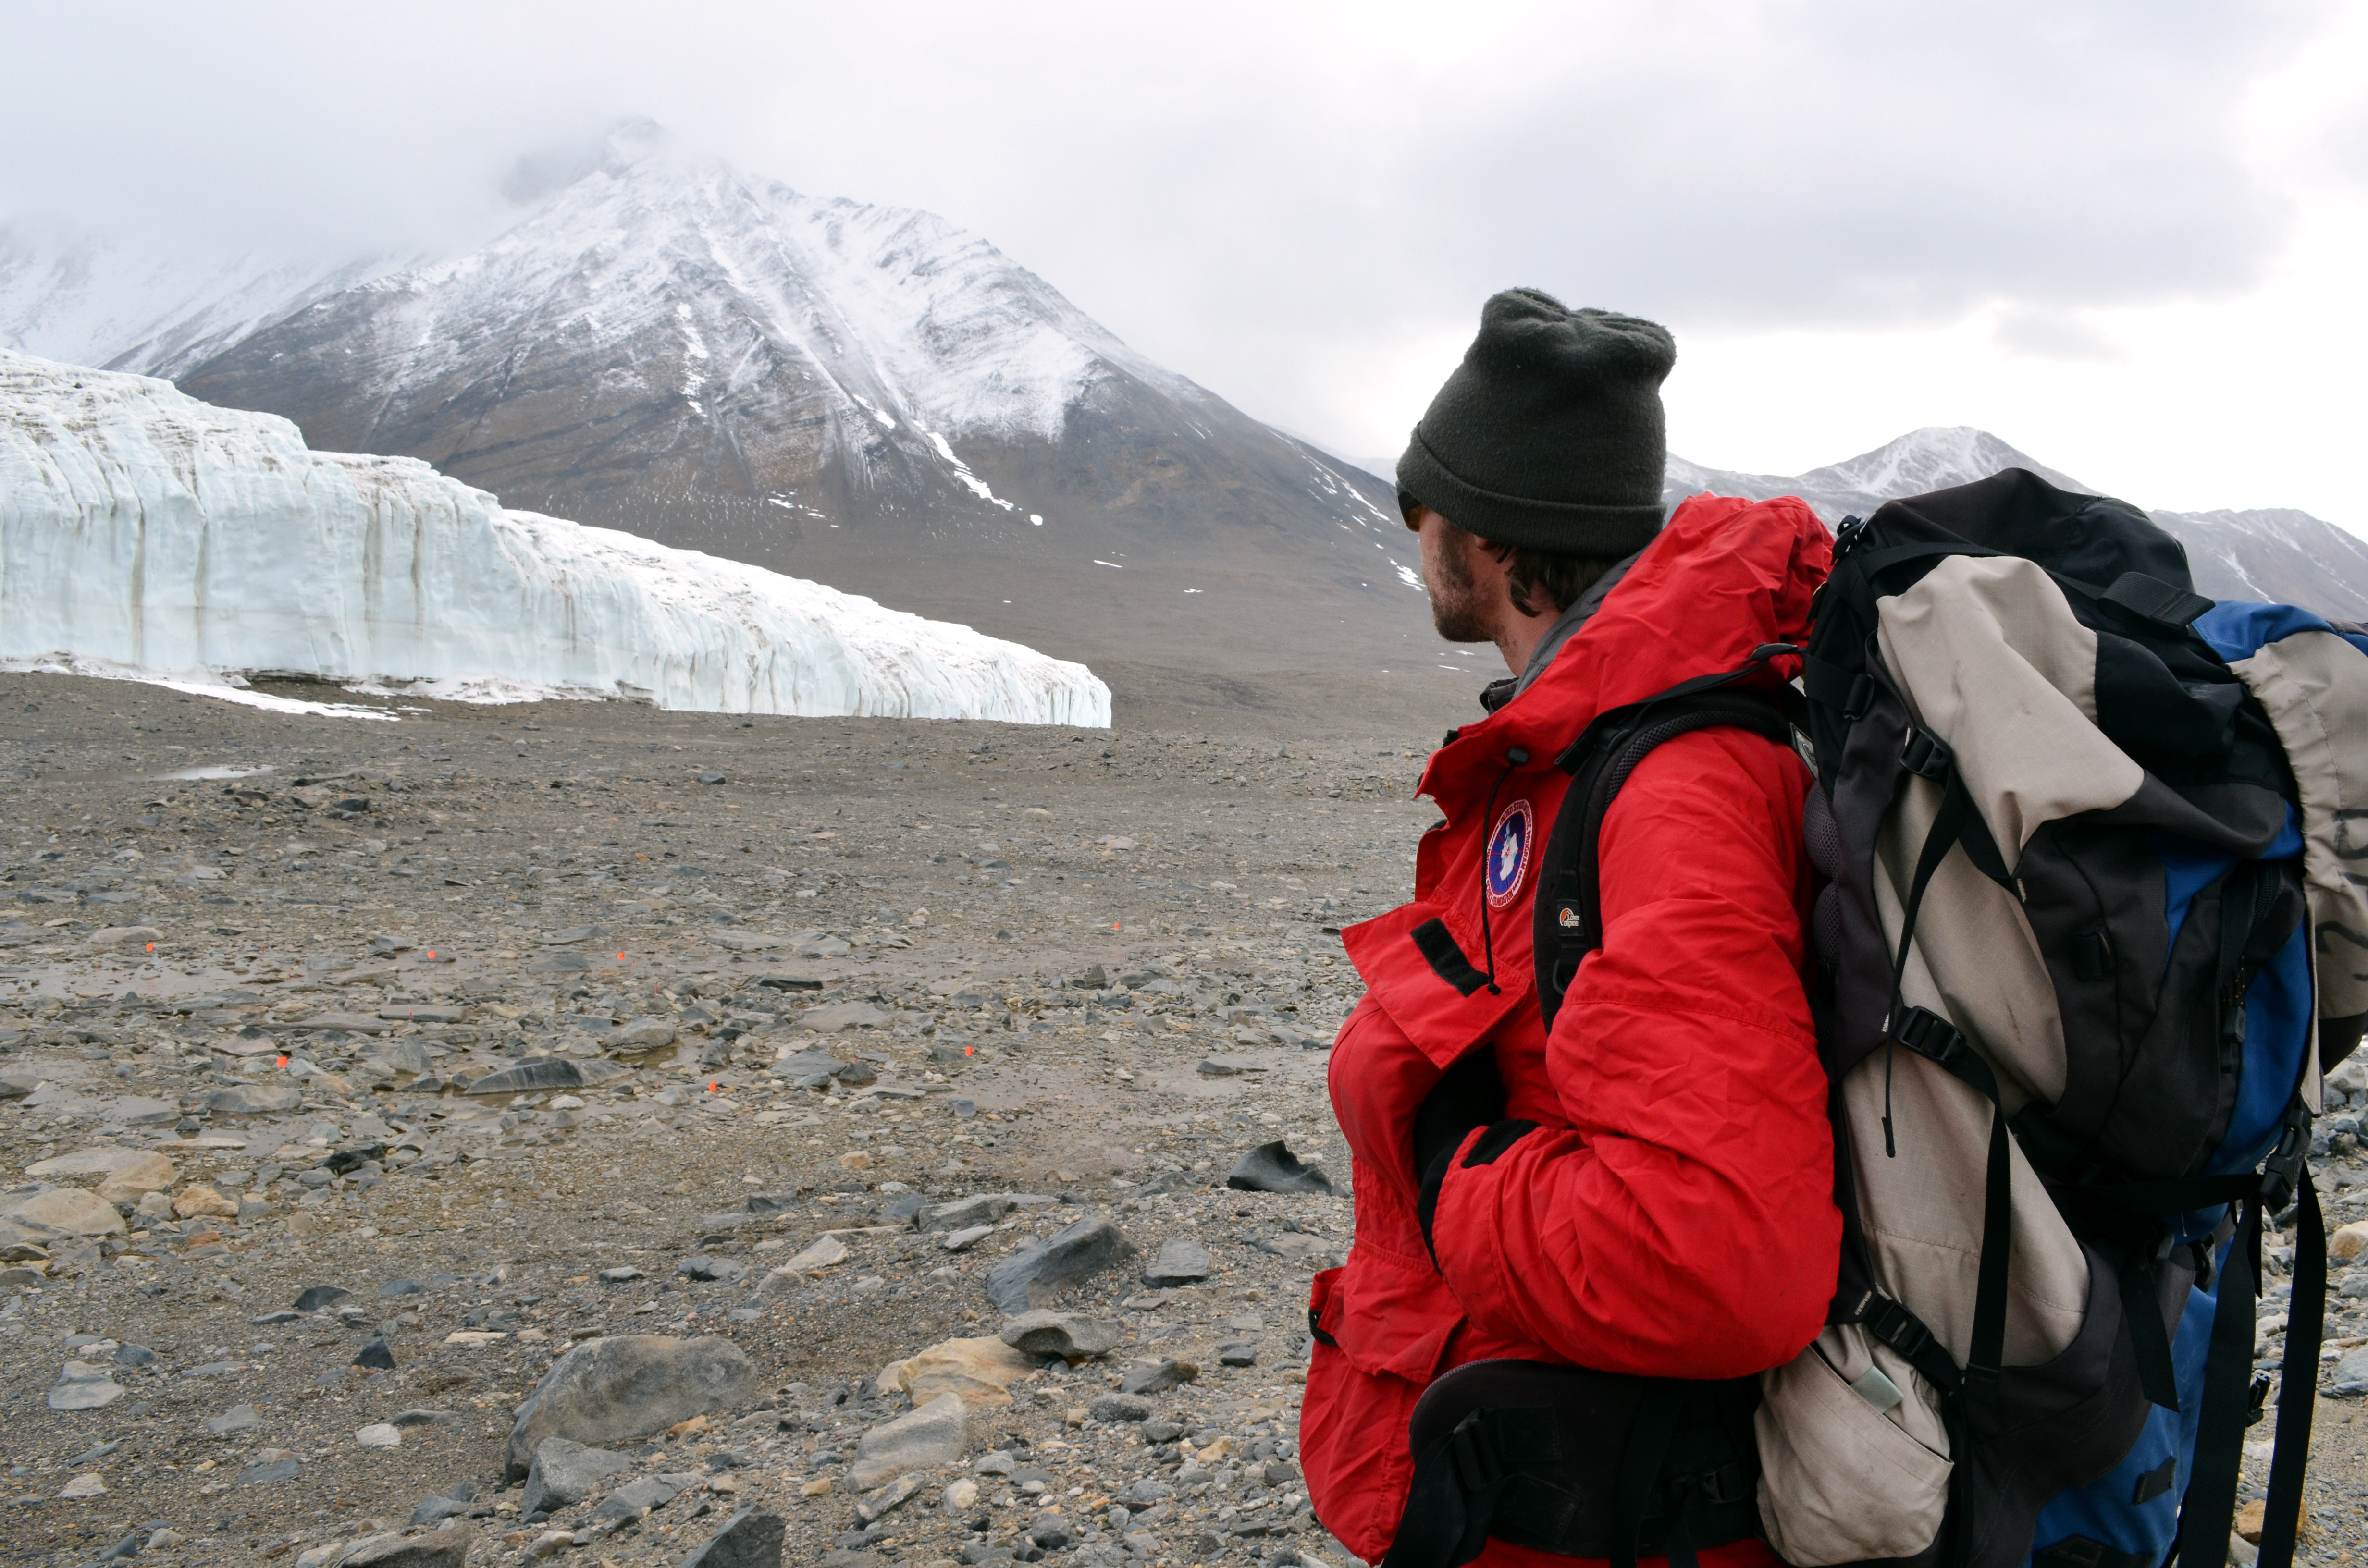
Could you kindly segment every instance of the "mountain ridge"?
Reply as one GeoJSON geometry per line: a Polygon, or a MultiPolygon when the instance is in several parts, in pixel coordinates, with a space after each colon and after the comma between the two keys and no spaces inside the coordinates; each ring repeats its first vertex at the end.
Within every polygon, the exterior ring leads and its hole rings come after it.
{"type": "MultiPolygon", "coordinates": [[[[416,457],[520,510],[544,512],[759,565],[1089,664],[1118,687],[1121,704],[1156,698],[1173,717],[1214,706],[1405,703],[1407,678],[1466,673],[1440,656],[1388,475],[1260,422],[1130,348],[1039,276],[978,235],[921,210],[810,196],[680,145],[651,121],[628,120],[589,148],[521,162],[506,188],[517,206],[479,238],[435,256],[380,256],[309,267],[255,256],[208,263],[196,278],[105,247],[45,245],[25,229],[0,229],[0,344],[171,378],[194,397],[293,419],[313,449],[416,457]]],[[[2336,616],[2368,616],[2368,546],[2306,513],[2154,513],[2188,548],[2202,592],[2292,600],[2336,616]]],[[[1901,495],[2021,465],[2070,488],[2087,488],[1983,430],[1942,426],[1793,477],[1746,473],[1669,457],[1668,500],[1705,489],[1756,497],[1798,494],[1830,522],[1901,495]]]]}
{"type": "MultiPolygon", "coordinates": [[[[191,308],[192,326],[148,324],[104,358],[120,369],[163,371],[204,401],[290,417],[313,449],[416,456],[505,503],[745,561],[1109,669],[1133,692],[1158,689],[1184,705],[1280,697],[1312,674],[1402,672],[1429,631],[1411,548],[1380,483],[1135,353],[1031,271],[979,237],[928,212],[809,196],[682,147],[648,122],[626,122],[590,156],[548,161],[516,187],[528,204],[492,239],[430,261],[357,267],[357,277],[306,293],[224,346],[211,324],[232,312],[191,308]]],[[[26,342],[26,267],[0,271],[0,341],[57,355],[54,341],[26,342]]]]}
{"type": "MultiPolygon", "coordinates": [[[[2148,516],[2179,540],[2187,551],[2197,591],[2213,597],[2291,602],[2340,619],[2368,619],[2368,542],[2306,512],[2288,507],[2198,512],[2148,509],[2148,516]]],[[[2061,488],[2091,494],[2101,492],[2031,457],[1990,433],[1971,426],[1924,426],[1855,457],[1794,476],[1776,476],[1708,468],[1671,454],[1663,494],[1669,506],[1704,490],[1760,499],[1796,494],[1830,526],[1849,515],[1866,515],[1892,498],[1974,482],[2008,467],[2024,468],[2061,488]]]]}

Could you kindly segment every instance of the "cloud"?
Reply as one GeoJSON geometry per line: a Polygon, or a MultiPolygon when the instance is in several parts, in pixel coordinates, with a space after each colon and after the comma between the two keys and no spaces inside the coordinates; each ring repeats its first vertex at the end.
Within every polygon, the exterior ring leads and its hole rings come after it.
{"type": "MultiPolygon", "coordinates": [[[[722,4],[663,8],[586,0],[568,7],[427,4],[393,8],[221,5],[191,10],[22,7],[10,21],[17,72],[0,115],[0,208],[209,244],[404,248],[488,233],[521,153],[581,145],[620,114],[645,113],[746,168],[817,193],[931,208],[988,237],[1145,352],[1268,416],[1386,449],[1403,424],[1372,411],[1410,398],[1409,420],[1492,290],[1518,283],[1660,317],[1687,336],[1794,328],[1922,328],[1998,310],[2002,339],[2028,352],[2089,311],[2241,294],[2260,278],[2290,234],[2295,200],[2279,171],[2249,154],[2236,121],[2246,97],[2317,39],[2340,6],[2284,0],[2235,8],[2197,0],[1995,0],[1982,6],[1905,6],[1884,0],[1662,0],[1656,4],[1259,6],[1224,0],[1188,6],[722,4]]],[[[550,153],[521,177],[547,183],[570,166],[550,153]]]]}
{"type": "Polygon", "coordinates": [[[2010,353],[2045,359],[2071,361],[2091,360],[2120,364],[2128,361],[2127,348],[2104,332],[2069,313],[2039,310],[2015,310],[2001,313],[1992,328],[1995,342],[2010,353]]]}

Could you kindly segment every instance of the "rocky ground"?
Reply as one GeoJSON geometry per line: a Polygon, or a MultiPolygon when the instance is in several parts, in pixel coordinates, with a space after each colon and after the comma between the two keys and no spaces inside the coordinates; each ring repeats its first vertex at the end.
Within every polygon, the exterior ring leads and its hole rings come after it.
{"type": "MultiPolygon", "coordinates": [[[[1309,1277],[1348,1244],[1346,1157],[1324,1102],[1325,1045],[1358,991],[1336,930],[1402,898],[1428,809],[1409,794],[1432,733],[1075,732],[881,721],[741,720],[577,704],[486,709],[276,687],[393,717],[295,716],[97,679],[0,676],[0,1161],[18,1186],[0,1194],[0,1549],[9,1561],[82,1564],[130,1545],[158,1563],[677,1563],[743,1514],[726,1546],[780,1518],[791,1562],[935,1565],[1062,1555],[1086,1565],[1347,1562],[1310,1516],[1294,1458],[1309,1277]],[[1331,1174],[1338,1194],[1225,1187],[1246,1156],[1269,1187],[1305,1188],[1272,1143],[1331,1174]]],[[[2323,1405],[2311,1497],[2317,1559],[2356,1561],[2368,1530],[2358,1402],[2323,1405]]],[[[2368,1387],[2366,1264],[2337,1273],[2329,1385],[2368,1387]]],[[[2362,1218],[2351,1106],[2325,1124],[2335,1223],[2362,1218]]],[[[2274,1357],[2283,1305],[2264,1307],[2263,1355],[2274,1357]]]]}
{"type": "Polygon", "coordinates": [[[734,1510],[755,1505],[787,1519],[791,1562],[842,1549],[926,1563],[1055,1541],[1092,1561],[1337,1554],[1310,1519],[1292,1459],[1308,1276],[1347,1246],[1346,1158],[1325,1109],[1323,1048],[1357,992],[1336,927],[1401,897],[1419,826],[1417,738],[1305,742],[915,722],[738,720],[592,705],[475,709],[280,688],[392,712],[397,722],[268,713],[153,687],[60,676],[0,676],[0,1160],[19,1183],[0,1283],[0,1376],[10,1560],[87,1562],[130,1537],[164,1562],[327,1562],[331,1548],[454,1509],[476,1534],[472,1560],[677,1561],[734,1510]],[[634,1334],[729,1341],[748,1358],[745,1386],[682,1431],[617,1443],[630,1465],[543,1521],[503,1467],[515,1409],[575,1341],[634,1334]],[[883,1367],[953,1340],[916,1392],[958,1384],[971,1408],[964,1448],[893,1509],[849,1490],[859,1438],[914,1402],[879,1386],[883,1367]],[[1035,1294],[1110,1344],[1079,1362],[1005,1347],[988,1276],[1038,1242],[1100,1218],[1105,1267],[1035,1294]],[[1230,1190],[1221,1183],[1245,1152],[1278,1141],[1338,1176],[1341,1196],[1230,1190]],[[629,1483],[665,1477],[646,1519],[598,1512],[629,1483]],[[955,1225],[923,1208],[1004,1192],[955,1225]]]}

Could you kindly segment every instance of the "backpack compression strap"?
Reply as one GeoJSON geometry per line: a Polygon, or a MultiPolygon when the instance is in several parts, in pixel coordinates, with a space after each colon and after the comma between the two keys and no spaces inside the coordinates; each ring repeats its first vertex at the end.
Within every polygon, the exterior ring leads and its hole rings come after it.
{"type": "Polygon", "coordinates": [[[2288,1568],[2294,1558],[2323,1333],[2327,1259],[2324,1219],[2306,1163],[2309,1115],[2298,1101],[2290,1108],[2282,1140],[2260,1173],[2094,1186],[2078,1190],[2141,1214],[2153,1215],[2235,1204],[2238,1221],[2218,1286],[2193,1461],[2180,1513],[2181,1564],[2193,1568],[2225,1568],[2245,1431],[2261,1417],[2269,1379],[2251,1380],[2256,1299],[2261,1287],[2261,1221],[2294,1201],[2297,1224],[2294,1269],[2260,1560],[2262,1568],[2288,1568]]]}

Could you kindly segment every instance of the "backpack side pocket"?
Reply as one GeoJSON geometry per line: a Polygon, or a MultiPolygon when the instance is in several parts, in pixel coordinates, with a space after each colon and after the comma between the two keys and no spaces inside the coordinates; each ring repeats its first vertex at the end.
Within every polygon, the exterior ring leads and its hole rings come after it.
{"type": "Polygon", "coordinates": [[[1952,1460],[1928,1386],[1901,1360],[1855,1325],[1832,1325],[1789,1364],[1766,1372],[1755,1427],[1762,1470],[1759,1486],[1759,1510],[1770,1545],[1794,1568],[1914,1557],[1936,1540],[1947,1510],[1952,1460]]]}

